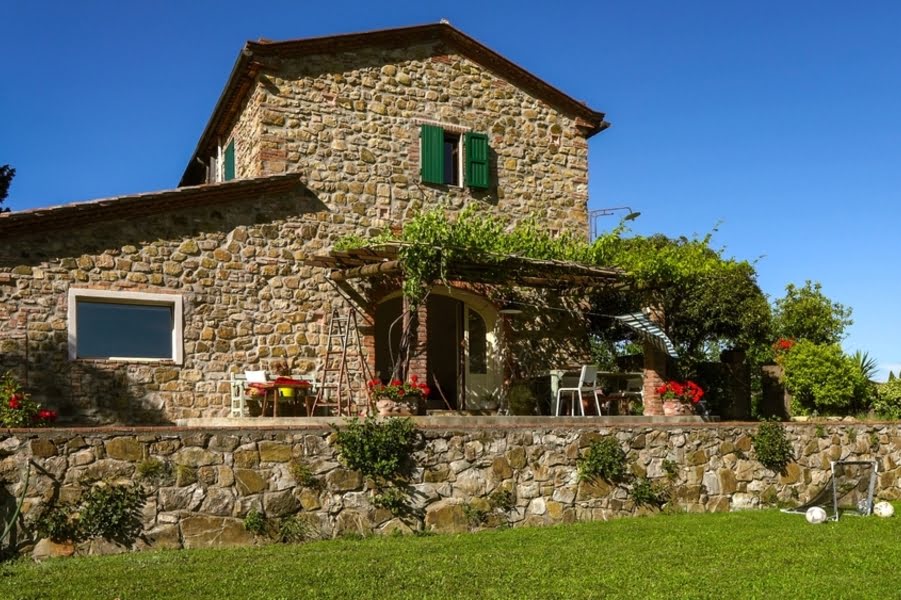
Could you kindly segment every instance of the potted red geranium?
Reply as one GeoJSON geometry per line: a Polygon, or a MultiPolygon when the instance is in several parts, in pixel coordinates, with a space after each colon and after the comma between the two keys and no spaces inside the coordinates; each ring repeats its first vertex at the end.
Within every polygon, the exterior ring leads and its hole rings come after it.
{"type": "Polygon", "coordinates": [[[702,399],[704,395],[703,389],[696,383],[690,380],[682,381],[671,380],[656,389],[663,401],[664,416],[677,416],[694,414],[694,405],[698,404],[702,399]]]}
{"type": "Polygon", "coordinates": [[[371,396],[376,405],[378,411],[381,416],[406,416],[423,413],[425,406],[425,400],[430,392],[428,385],[419,381],[417,375],[412,375],[407,382],[396,379],[392,380],[387,384],[378,379],[371,380],[368,384],[371,396]]]}

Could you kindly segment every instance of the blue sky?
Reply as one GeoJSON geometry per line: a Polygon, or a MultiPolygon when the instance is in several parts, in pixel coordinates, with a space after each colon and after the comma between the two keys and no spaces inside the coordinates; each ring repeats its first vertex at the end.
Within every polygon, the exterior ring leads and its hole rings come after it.
{"type": "Polygon", "coordinates": [[[603,2],[393,2],[205,2],[57,2],[12,0],[5,8],[0,34],[6,48],[0,97],[0,164],[11,163],[18,171],[7,202],[14,210],[175,186],[245,39],[287,39],[438,21],[442,18],[575,97],[606,113],[613,126],[591,141],[590,207],[630,206],[643,214],[634,227],[638,233],[703,234],[720,222],[716,240],[730,255],[756,260],[762,288],[771,296],[781,296],[787,283],[819,280],[828,296],[853,308],[855,322],[843,346],[868,351],[887,369],[901,370],[901,278],[897,273],[901,255],[901,45],[901,3],[873,1],[856,5],[838,1],[676,2],[669,1],[603,2]]]}

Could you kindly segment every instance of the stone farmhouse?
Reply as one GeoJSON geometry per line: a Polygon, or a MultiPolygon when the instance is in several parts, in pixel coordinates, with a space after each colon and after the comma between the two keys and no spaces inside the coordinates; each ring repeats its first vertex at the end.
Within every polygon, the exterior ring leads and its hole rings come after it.
{"type": "MultiPolygon", "coordinates": [[[[534,216],[551,232],[588,232],[588,140],[608,127],[604,116],[444,22],[436,24],[281,42],[246,42],[176,189],[0,214],[0,368],[20,375],[37,400],[60,410],[62,419],[86,423],[150,423],[229,414],[230,375],[284,361],[292,373],[315,377],[326,348],[328,321],[332,308],[354,297],[365,313],[361,329],[366,358],[373,372],[390,373],[390,327],[403,309],[397,277],[374,278],[341,291],[332,273],[309,259],[328,255],[339,238],[399,227],[414,213],[438,205],[455,212],[472,203],[513,221],[534,216]]],[[[498,336],[515,335],[524,325],[502,325],[503,294],[495,287],[462,281],[450,288],[438,285],[418,314],[413,371],[426,378],[456,407],[483,407],[509,374],[498,350],[498,336]]],[[[545,330],[558,335],[564,326],[545,322],[545,330]]]]}

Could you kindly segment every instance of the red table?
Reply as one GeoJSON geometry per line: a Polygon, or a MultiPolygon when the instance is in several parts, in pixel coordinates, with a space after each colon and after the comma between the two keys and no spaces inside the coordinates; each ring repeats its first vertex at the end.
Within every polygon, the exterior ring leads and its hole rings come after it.
{"type": "Polygon", "coordinates": [[[280,377],[272,381],[268,381],[264,383],[249,383],[246,387],[261,391],[263,394],[263,399],[261,415],[263,417],[268,406],[268,400],[270,392],[273,394],[273,418],[278,417],[278,392],[279,388],[286,388],[307,391],[313,386],[309,381],[280,377]]]}

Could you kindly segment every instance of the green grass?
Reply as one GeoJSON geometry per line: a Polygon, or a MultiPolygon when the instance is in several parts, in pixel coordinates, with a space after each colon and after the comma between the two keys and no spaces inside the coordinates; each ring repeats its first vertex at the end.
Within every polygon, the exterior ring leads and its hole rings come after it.
{"type": "Polygon", "coordinates": [[[836,524],[808,525],[802,515],[786,515],[773,510],[727,514],[659,516],[546,528],[510,529],[458,536],[390,537],[239,549],[149,552],[115,556],[58,559],[39,564],[24,560],[0,565],[0,598],[172,599],[225,598],[487,598],[519,599],[588,598],[824,598],[897,598],[901,587],[901,519],[846,518],[836,524]]]}

